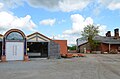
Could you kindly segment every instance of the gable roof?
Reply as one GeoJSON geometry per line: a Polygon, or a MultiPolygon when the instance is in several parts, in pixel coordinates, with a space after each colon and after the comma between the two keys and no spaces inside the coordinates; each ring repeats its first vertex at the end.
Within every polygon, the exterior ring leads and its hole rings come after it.
{"type": "Polygon", "coordinates": [[[79,46],[78,44],[78,47],[84,45],[88,43],[88,41],[87,41],[83,43],[82,42],[79,46]]]}
{"type": "Polygon", "coordinates": [[[47,42],[53,40],[49,38],[38,32],[36,32],[27,36],[27,41],[30,42],[42,42],[40,41],[44,42],[47,42]]]}

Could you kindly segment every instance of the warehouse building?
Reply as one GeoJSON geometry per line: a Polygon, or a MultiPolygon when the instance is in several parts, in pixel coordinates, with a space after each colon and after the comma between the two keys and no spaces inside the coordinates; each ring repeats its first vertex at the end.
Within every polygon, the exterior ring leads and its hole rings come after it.
{"type": "MultiPolygon", "coordinates": [[[[1,57],[0,59],[3,61],[19,60],[23,60],[27,61],[30,58],[60,58],[60,54],[61,54],[60,52],[64,50],[60,49],[60,47],[61,45],[53,40],[47,37],[42,34],[41,34],[38,32],[36,32],[27,36],[20,30],[18,29],[12,29],[10,30],[9,30],[3,35],[0,34],[0,57],[1,57]]],[[[63,44],[66,45],[63,47],[67,47],[67,44],[63,44]]],[[[61,40],[61,44],[63,41],[64,40],[61,40]]],[[[67,53],[67,50],[66,51],[67,53]]]]}

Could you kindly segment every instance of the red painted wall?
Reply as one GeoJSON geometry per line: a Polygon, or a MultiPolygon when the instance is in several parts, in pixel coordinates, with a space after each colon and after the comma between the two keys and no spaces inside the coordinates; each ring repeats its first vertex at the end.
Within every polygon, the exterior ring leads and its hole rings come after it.
{"type": "Polygon", "coordinates": [[[66,55],[68,53],[67,44],[67,40],[52,40],[55,42],[59,44],[60,46],[60,54],[62,55],[66,55]]]}

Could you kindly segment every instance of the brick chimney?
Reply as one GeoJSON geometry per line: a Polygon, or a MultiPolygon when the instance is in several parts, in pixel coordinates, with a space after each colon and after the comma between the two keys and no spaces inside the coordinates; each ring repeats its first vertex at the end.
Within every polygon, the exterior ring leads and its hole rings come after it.
{"type": "Polygon", "coordinates": [[[118,29],[114,29],[114,38],[117,39],[119,38],[119,29],[117,28],[118,29]]]}
{"type": "Polygon", "coordinates": [[[111,31],[109,31],[106,33],[106,37],[111,37],[111,31]]]}

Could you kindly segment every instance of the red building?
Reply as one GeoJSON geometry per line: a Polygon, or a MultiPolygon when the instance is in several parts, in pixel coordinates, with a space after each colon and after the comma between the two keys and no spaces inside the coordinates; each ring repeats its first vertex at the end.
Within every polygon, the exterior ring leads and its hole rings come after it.
{"type": "MultiPolygon", "coordinates": [[[[111,31],[108,31],[106,34],[106,36],[95,36],[94,40],[97,41],[98,41],[99,45],[97,46],[95,50],[92,50],[100,53],[119,53],[120,51],[120,42],[119,29],[115,29],[114,32],[114,36],[111,36],[111,31]]],[[[80,42],[78,38],[77,40],[77,50],[80,52],[85,52],[90,51],[90,47],[88,42],[86,41],[82,43],[78,43],[80,42]]]]}

